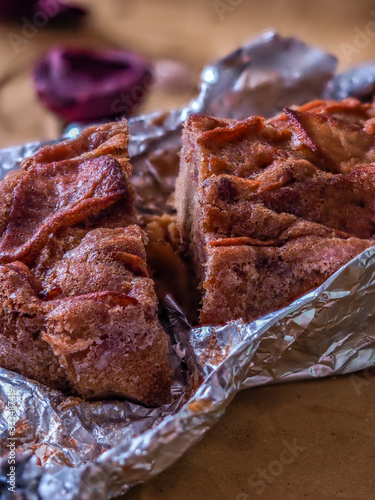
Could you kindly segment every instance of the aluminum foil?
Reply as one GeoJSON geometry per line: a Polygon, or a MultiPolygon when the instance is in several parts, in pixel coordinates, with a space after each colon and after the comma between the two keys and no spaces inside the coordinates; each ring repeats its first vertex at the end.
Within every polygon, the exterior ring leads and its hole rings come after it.
{"type": "MultiPolygon", "coordinates": [[[[364,252],[338,271],[320,287],[283,309],[249,324],[236,320],[221,327],[190,327],[182,310],[168,296],[162,308],[162,320],[172,339],[170,359],[175,372],[172,403],[160,408],[147,408],[125,401],[88,402],[71,398],[12,372],[0,368],[0,440],[2,461],[0,475],[1,498],[54,499],[85,499],[112,498],[126,491],[131,486],[158,474],[176,460],[220,418],[234,396],[240,389],[298,379],[308,379],[348,373],[372,366],[375,361],[375,246],[364,252]],[[9,475],[9,443],[16,443],[16,494],[9,493],[9,475]]],[[[204,68],[199,96],[184,108],[167,114],[158,113],[130,119],[130,151],[139,195],[137,204],[140,214],[156,213],[171,209],[167,201],[173,191],[182,122],[191,111],[238,119],[256,113],[268,116],[288,105],[301,103],[328,93],[332,97],[345,85],[345,75],[333,77],[336,63],[335,58],[294,39],[286,39],[268,32],[223,59],[204,68]],[[166,171],[157,167],[167,162],[169,167],[166,171]]],[[[36,151],[41,142],[0,151],[1,176],[18,167],[21,160],[36,151]]],[[[81,128],[75,124],[67,130],[67,136],[73,136],[81,128]]],[[[370,78],[363,78],[364,85],[369,85],[370,78]]],[[[355,91],[360,95],[361,89],[358,83],[355,91]]]]}

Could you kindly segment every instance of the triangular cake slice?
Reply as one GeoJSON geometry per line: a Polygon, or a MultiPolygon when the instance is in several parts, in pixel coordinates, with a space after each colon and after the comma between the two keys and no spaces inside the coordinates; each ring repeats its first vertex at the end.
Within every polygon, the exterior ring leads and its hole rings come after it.
{"type": "Polygon", "coordinates": [[[249,321],[287,305],[296,298],[321,284],[343,265],[374,243],[375,221],[375,161],[374,107],[351,99],[340,102],[315,101],[297,109],[286,109],[284,113],[268,120],[258,117],[237,121],[194,115],[187,120],[184,131],[180,173],[177,183],[176,198],[180,228],[187,249],[196,271],[202,293],[201,323],[216,324],[239,318],[249,321]]]}
{"type": "Polygon", "coordinates": [[[20,170],[9,173],[0,184],[0,357],[0,365],[51,386],[87,398],[126,397],[148,405],[160,405],[169,399],[172,373],[168,361],[168,337],[160,325],[157,314],[157,301],[153,282],[149,277],[145,248],[145,235],[136,223],[134,207],[135,193],[130,181],[131,171],[127,152],[128,124],[124,121],[88,128],[77,137],[53,146],[45,147],[24,161],[20,170]]]}

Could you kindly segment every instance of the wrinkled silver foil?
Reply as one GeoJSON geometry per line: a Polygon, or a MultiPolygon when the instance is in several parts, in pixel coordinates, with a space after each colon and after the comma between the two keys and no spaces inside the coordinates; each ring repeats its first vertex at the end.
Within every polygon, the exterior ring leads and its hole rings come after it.
{"type": "MultiPolygon", "coordinates": [[[[1,498],[54,499],[96,499],[112,498],[127,491],[130,487],[159,473],[175,461],[220,418],[236,393],[241,389],[299,379],[310,379],[353,372],[375,365],[375,246],[362,253],[328,279],[322,286],[282,309],[250,324],[234,321],[220,327],[190,327],[183,313],[170,297],[164,304],[164,323],[172,338],[171,363],[175,371],[172,403],[159,408],[148,408],[126,401],[88,402],[66,396],[19,375],[0,368],[0,455],[4,457],[9,427],[9,404],[15,397],[17,410],[16,439],[19,453],[16,468],[17,494],[9,494],[7,480],[7,457],[3,458],[0,474],[1,498]]],[[[181,124],[190,112],[200,112],[223,117],[240,118],[253,114],[271,115],[288,105],[301,103],[323,95],[333,97],[350,86],[343,75],[334,76],[336,58],[294,39],[286,39],[268,32],[203,71],[200,94],[187,107],[167,114],[157,113],[129,120],[131,134],[130,149],[136,183],[142,179],[159,188],[160,199],[146,202],[140,197],[138,209],[143,213],[169,210],[165,200],[173,191],[174,179],[160,178],[149,159],[156,152],[176,155],[180,146],[181,124]]],[[[0,151],[1,178],[10,170],[17,168],[22,159],[34,153],[43,143],[34,143],[0,151]]],[[[81,128],[75,124],[67,130],[66,136],[73,136],[81,128]]],[[[372,80],[361,76],[368,93],[372,80]]],[[[355,92],[361,96],[361,87],[357,82],[355,92]]]]}

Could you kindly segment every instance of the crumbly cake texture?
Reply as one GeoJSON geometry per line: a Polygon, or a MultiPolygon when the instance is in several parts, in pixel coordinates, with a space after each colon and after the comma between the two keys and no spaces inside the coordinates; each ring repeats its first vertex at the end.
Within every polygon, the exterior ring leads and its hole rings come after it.
{"type": "Polygon", "coordinates": [[[148,239],[146,248],[147,254],[147,260],[152,270],[152,276],[154,280],[156,293],[161,300],[165,299],[166,295],[171,295],[177,302],[190,322],[193,323],[197,321],[197,317],[199,304],[199,294],[196,289],[194,280],[191,275],[191,271],[189,266],[182,257],[180,251],[180,234],[177,228],[176,218],[175,214],[171,215],[166,213],[161,216],[149,214],[139,217],[142,228],[143,227],[148,239]]]}
{"type": "Polygon", "coordinates": [[[135,193],[130,181],[131,169],[127,155],[128,124],[124,121],[88,128],[75,139],[45,147],[24,161],[20,170],[9,173],[0,184],[0,339],[0,365],[53,387],[87,398],[126,397],[148,405],[159,405],[169,400],[172,373],[168,361],[168,337],[160,325],[157,315],[157,301],[153,282],[149,276],[145,248],[146,236],[136,223],[134,207],[135,193]]]}
{"type": "Polygon", "coordinates": [[[180,230],[197,275],[202,293],[201,323],[216,324],[239,318],[250,321],[287,305],[296,298],[321,284],[343,265],[374,243],[375,219],[375,108],[351,98],[340,102],[328,101],[315,101],[295,109],[289,109],[269,120],[256,116],[240,121],[227,120],[197,115],[190,116],[185,124],[180,170],[176,190],[176,203],[180,230]]]}

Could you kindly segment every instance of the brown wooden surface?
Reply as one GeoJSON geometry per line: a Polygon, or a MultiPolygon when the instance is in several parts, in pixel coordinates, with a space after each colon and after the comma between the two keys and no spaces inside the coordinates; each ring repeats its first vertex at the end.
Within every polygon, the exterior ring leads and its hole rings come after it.
{"type": "MultiPolygon", "coordinates": [[[[282,499],[343,499],[358,500],[374,498],[375,429],[374,414],[375,377],[348,376],[328,380],[296,383],[247,391],[238,395],[221,421],[208,434],[171,468],[147,483],[134,488],[123,498],[127,500],[176,499],[217,500],[282,499]],[[262,493],[256,475],[268,468],[279,475],[267,473],[270,480],[262,493]],[[303,448],[295,458],[285,450],[286,442],[303,448]],[[288,457],[290,463],[280,465],[282,457],[288,457]]],[[[83,29],[75,31],[40,30],[17,53],[13,50],[9,38],[10,33],[22,34],[16,26],[0,26],[0,147],[31,140],[56,137],[62,129],[61,123],[40,105],[34,93],[29,71],[33,63],[51,44],[59,42],[89,46],[126,47],[156,58],[175,58],[185,62],[195,77],[207,61],[220,57],[266,28],[273,27],[285,35],[293,34],[335,53],[343,67],[375,57],[375,4],[369,0],[262,0],[213,0],[207,1],[189,0],[108,0],[104,1],[80,0],[90,7],[91,15],[83,29]],[[218,12],[223,5],[230,7],[220,16],[218,12]]],[[[143,109],[168,109],[187,100],[187,93],[168,93],[160,91],[149,97],[143,109]]]]}
{"type": "Polygon", "coordinates": [[[361,378],[354,375],[334,379],[294,383],[245,391],[237,395],[220,422],[196,445],[191,449],[172,467],[147,483],[136,487],[125,496],[123,500],[291,500],[330,500],[334,499],[369,500],[374,498],[375,428],[374,403],[375,377],[361,378]],[[261,470],[266,471],[270,479],[265,488],[255,483],[261,470]],[[290,445],[296,444],[301,450],[295,450],[296,457],[283,451],[286,442],[290,445]],[[281,466],[276,464],[280,459],[292,462],[281,466]]]}

